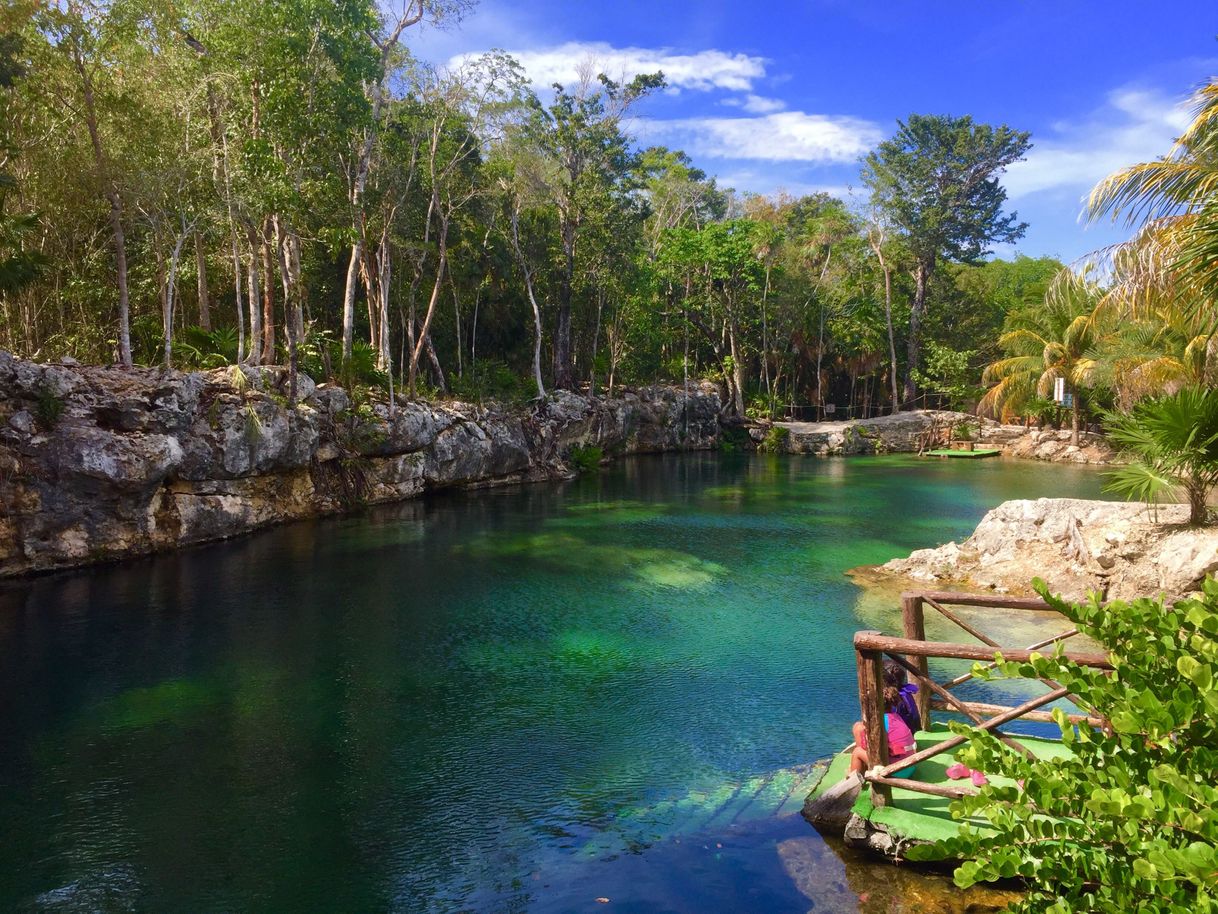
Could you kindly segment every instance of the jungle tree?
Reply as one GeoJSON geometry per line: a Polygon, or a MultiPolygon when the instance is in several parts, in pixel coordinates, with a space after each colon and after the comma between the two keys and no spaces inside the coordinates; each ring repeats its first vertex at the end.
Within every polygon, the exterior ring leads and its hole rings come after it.
{"type": "Polygon", "coordinates": [[[873,205],[900,231],[911,256],[914,291],[908,332],[905,395],[908,400],[915,395],[914,373],[919,366],[923,335],[922,328],[927,312],[927,287],[937,265],[944,260],[972,263],[987,253],[994,243],[1010,243],[1022,237],[1027,226],[1015,214],[1002,212],[1007,194],[998,181],[1007,166],[1021,159],[1030,146],[1029,133],[974,122],[971,117],[913,115],[899,124],[896,135],[882,143],[864,159],[863,182],[871,189],[873,205]]]}

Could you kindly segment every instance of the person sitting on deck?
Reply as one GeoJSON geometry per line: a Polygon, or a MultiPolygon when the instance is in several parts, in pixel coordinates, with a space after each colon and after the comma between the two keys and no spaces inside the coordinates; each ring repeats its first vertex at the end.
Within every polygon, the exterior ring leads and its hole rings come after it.
{"type": "MultiPolygon", "coordinates": [[[[886,676],[883,692],[883,698],[887,712],[884,718],[884,725],[888,742],[888,753],[889,763],[896,762],[916,752],[916,745],[912,731],[898,712],[902,696],[900,688],[889,683],[886,676]]],[[[862,721],[853,724],[853,735],[856,744],[851,757],[848,776],[861,775],[871,766],[867,750],[866,729],[862,721]]],[[[907,777],[913,772],[913,766],[893,772],[892,777],[907,777]]]]}
{"type": "Polygon", "coordinates": [[[909,682],[905,670],[893,660],[885,660],[883,672],[885,686],[893,685],[900,691],[900,700],[896,710],[911,732],[917,732],[921,727],[920,713],[914,695],[920,690],[917,685],[909,682]]]}

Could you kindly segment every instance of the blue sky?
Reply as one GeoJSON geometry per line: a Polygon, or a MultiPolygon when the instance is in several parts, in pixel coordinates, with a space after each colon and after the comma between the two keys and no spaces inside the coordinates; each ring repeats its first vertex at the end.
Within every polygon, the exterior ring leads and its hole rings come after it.
{"type": "Polygon", "coordinates": [[[757,0],[481,0],[458,26],[416,29],[408,38],[417,55],[441,65],[462,55],[502,47],[518,57],[538,86],[573,81],[579,62],[592,58],[611,77],[663,69],[671,88],[645,102],[630,128],[643,141],[687,150],[701,168],[740,190],[767,193],[782,189],[796,195],[819,190],[865,199],[858,182],[859,158],[910,112],[961,115],[1031,131],[1034,145],[1026,161],[1013,166],[1005,180],[1012,206],[1031,226],[1017,250],[1030,255],[1054,254],[1071,261],[1128,235],[1124,226],[1083,224],[1080,203],[1094,182],[1116,167],[1162,155],[1187,121],[1189,91],[1218,72],[1218,2],[1211,0],[757,0]]]}

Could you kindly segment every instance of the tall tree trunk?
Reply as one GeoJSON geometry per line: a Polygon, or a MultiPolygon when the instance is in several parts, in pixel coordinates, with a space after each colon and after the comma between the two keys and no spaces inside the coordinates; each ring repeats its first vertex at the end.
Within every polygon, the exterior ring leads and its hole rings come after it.
{"type": "Polygon", "coordinates": [[[574,388],[574,376],[572,342],[572,300],[575,253],[575,225],[567,216],[563,221],[562,232],[563,264],[560,274],[556,327],[554,341],[554,362],[553,367],[555,388],[570,390],[574,388]]]}
{"type": "Polygon", "coordinates": [[[211,323],[206,255],[201,233],[196,230],[194,234],[194,242],[196,258],[197,283],[199,315],[199,327],[205,331],[210,332],[212,328],[211,323]]]}
{"type": "Polygon", "coordinates": [[[920,366],[921,346],[921,329],[926,311],[926,300],[927,286],[934,263],[923,262],[918,263],[914,270],[915,292],[910,315],[909,335],[907,347],[907,361],[905,391],[906,400],[912,401],[916,395],[916,385],[914,375],[920,366]]]}
{"type": "Polygon", "coordinates": [[[1078,446],[1080,441],[1080,400],[1077,390],[1071,394],[1072,409],[1071,412],[1071,437],[1070,442],[1072,446],[1078,446]]]}
{"type": "Polygon", "coordinates": [[[247,222],[247,235],[249,247],[248,282],[248,301],[250,325],[249,351],[246,360],[249,364],[260,364],[262,347],[261,280],[259,269],[259,245],[257,233],[252,224],[247,222]]]}
{"type": "Polygon", "coordinates": [[[242,293],[242,273],[238,242],[236,232],[234,227],[231,234],[233,268],[234,272],[234,288],[236,315],[236,323],[238,334],[237,349],[235,358],[238,363],[242,360],[245,347],[245,326],[244,305],[242,293]]]}
{"type": "Polygon", "coordinates": [[[745,414],[743,391],[744,378],[741,352],[738,346],[738,330],[734,316],[728,322],[728,331],[730,350],[733,361],[733,399],[735,415],[739,418],[743,418],[745,414]]]}
{"type": "Polygon", "coordinates": [[[104,195],[110,205],[110,220],[116,256],[117,283],[119,296],[118,307],[118,329],[119,363],[125,367],[132,367],[132,355],[131,350],[127,259],[123,224],[123,205],[122,198],[109,172],[108,162],[100,137],[92,78],[77,45],[73,50],[73,62],[81,81],[87,127],[99,178],[106,189],[104,195]]]}
{"type": "Polygon", "coordinates": [[[441,365],[430,332],[423,337],[426,351],[432,371],[436,381],[436,385],[442,394],[448,392],[445,375],[441,365]]]}
{"type": "Polygon", "coordinates": [[[542,328],[541,313],[536,299],[531,270],[523,253],[519,239],[519,207],[514,207],[511,214],[511,236],[512,246],[525,279],[526,291],[533,312],[534,326],[533,371],[539,399],[546,396],[541,372],[542,328]]]}
{"type": "Polygon", "coordinates": [[[771,382],[768,359],[770,351],[768,332],[767,303],[770,289],[771,271],[771,265],[767,259],[765,274],[765,281],[761,303],[762,329],[762,371],[768,400],[767,407],[767,417],[773,405],[773,388],[771,382]]]}
{"type": "Polygon", "coordinates": [[[418,366],[425,342],[430,344],[430,329],[446,273],[447,259],[447,236],[449,225],[449,215],[438,207],[440,223],[437,239],[438,263],[433,288],[418,336],[418,340],[411,354],[408,377],[409,393],[411,397],[415,397],[418,366]]]}
{"type": "Polygon", "coordinates": [[[177,237],[171,255],[162,301],[163,305],[163,362],[166,369],[171,368],[174,309],[175,304],[177,272],[181,254],[188,232],[185,228],[177,237]]]}
{"type": "Polygon", "coordinates": [[[597,307],[590,361],[589,384],[589,395],[595,398],[597,385],[596,379],[597,371],[597,360],[604,301],[604,289],[598,282],[597,289],[597,307]]]}
{"type": "Polygon", "coordinates": [[[892,399],[891,410],[894,414],[900,410],[900,400],[894,326],[892,314],[892,300],[891,271],[882,251],[883,237],[874,238],[869,235],[869,240],[873,250],[876,254],[880,264],[884,278],[885,290],[885,307],[886,325],[889,345],[891,394],[892,399]]]}
{"type": "Polygon", "coordinates": [[[289,376],[288,395],[288,405],[293,408],[296,404],[298,359],[297,336],[298,323],[295,317],[295,312],[300,306],[299,289],[293,287],[293,272],[290,265],[291,258],[289,234],[284,228],[282,220],[277,216],[273,220],[273,233],[274,245],[281,277],[284,311],[284,329],[287,342],[289,376]]]}
{"type": "Polygon", "coordinates": [[[262,236],[259,241],[262,272],[262,344],[259,364],[274,365],[276,354],[273,277],[274,273],[270,234],[270,217],[264,221],[262,236]]]}
{"type": "MultiPolygon", "coordinates": [[[[352,247],[347,270],[344,290],[342,318],[342,357],[344,372],[351,360],[354,335],[354,306],[359,269],[363,254],[363,242],[362,229],[356,225],[357,238],[352,247]]],[[[362,197],[362,187],[359,195],[362,197]]]]}
{"type": "Polygon", "coordinates": [[[386,85],[389,61],[403,30],[422,20],[427,0],[410,0],[403,4],[402,11],[386,39],[381,41],[373,37],[373,41],[380,53],[378,74],[370,88],[371,104],[370,118],[361,143],[351,195],[352,210],[357,237],[353,246],[348,268],[343,301],[342,354],[345,368],[351,360],[354,331],[354,308],[356,271],[362,256],[364,238],[362,205],[374,147],[386,98],[386,85]]]}
{"type": "Polygon", "coordinates": [[[389,318],[391,275],[392,266],[390,245],[387,228],[382,234],[378,258],[378,309],[379,333],[378,368],[389,373],[392,378],[392,360],[390,322],[389,318]]]}

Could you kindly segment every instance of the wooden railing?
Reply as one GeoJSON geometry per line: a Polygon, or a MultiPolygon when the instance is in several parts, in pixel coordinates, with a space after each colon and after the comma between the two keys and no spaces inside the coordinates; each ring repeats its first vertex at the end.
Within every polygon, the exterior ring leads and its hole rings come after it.
{"type": "MultiPolygon", "coordinates": [[[[939,684],[929,677],[928,657],[993,662],[997,651],[1008,661],[1026,661],[1042,649],[1078,635],[1077,629],[1071,628],[1021,649],[1004,647],[947,607],[966,606],[1025,611],[1051,611],[1053,607],[1038,599],[926,591],[901,594],[905,637],[890,637],[874,631],[860,631],[854,636],[861,712],[867,736],[870,769],[863,775],[870,786],[873,806],[890,805],[892,787],[944,797],[960,797],[972,789],[894,777],[895,772],[927,760],[963,744],[968,737],[954,735],[890,764],[884,724],[883,677],[885,657],[893,661],[918,685],[917,702],[922,729],[929,728],[931,710],[961,714],[982,730],[991,731],[1018,751],[1031,754],[1026,747],[997,729],[1014,720],[1052,721],[1052,715],[1039,709],[1056,701],[1067,698],[1089,713],[1068,715],[1072,722],[1099,727],[1105,722],[1056,681],[1041,680],[1051,690],[1016,707],[956,699],[951,690],[972,677],[966,674],[939,684]],[[925,633],[925,609],[928,605],[983,644],[926,641],[925,633]]],[[[1112,669],[1106,654],[1066,651],[1065,657],[1084,666],[1112,669]]]]}

